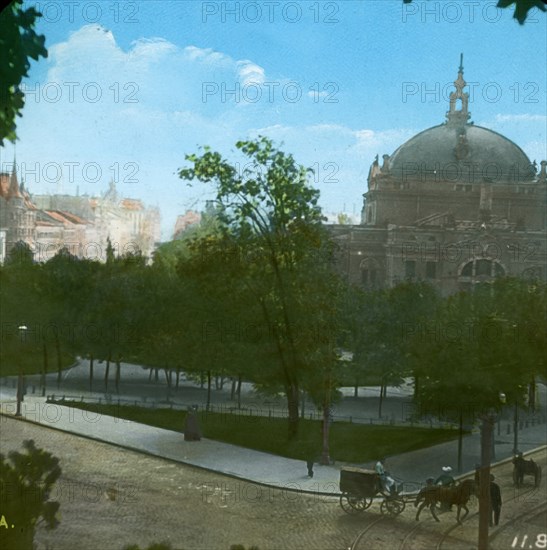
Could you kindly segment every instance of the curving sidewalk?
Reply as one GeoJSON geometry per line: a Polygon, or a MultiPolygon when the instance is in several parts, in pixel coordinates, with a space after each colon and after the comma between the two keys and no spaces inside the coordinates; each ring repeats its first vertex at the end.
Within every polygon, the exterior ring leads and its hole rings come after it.
{"type": "MultiPolygon", "coordinates": [[[[135,451],[247,480],[258,484],[316,494],[339,495],[339,483],[340,469],[347,464],[338,462],[328,466],[314,465],[314,478],[308,478],[305,462],[273,455],[203,438],[199,441],[185,441],[182,433],[153,427],[118,418],[46,402],[46,398],[27,395],[22,405],[22,421],[30,421],[46,427],[109,443],[135,451]]],[[[416,492],[428,476],[437,476],[442,466],[451,465],[455,469],[455,458],[457,454],[457,440],[388,458],[388,468],[398,478],[404,480],[404,493],[416,492]]],[[[546,424],[536,424],[521,431],[519,435],[519,447],[524,452],[547,445],[546,424]]],[[[463,438],[463,473],[472,473],[476,463],[480,461],[480,434],[474,433],[463,438]]],[[[496,462],[512,457],[512,435],[497,434],[496,439],[496,462]]],[[[12,416],[16,413],[16,405],[14,396],[4,391],[0,394],[0,414],[12,416]]],[[[350,465],[371,468],[372,463],[350,465]]]]}

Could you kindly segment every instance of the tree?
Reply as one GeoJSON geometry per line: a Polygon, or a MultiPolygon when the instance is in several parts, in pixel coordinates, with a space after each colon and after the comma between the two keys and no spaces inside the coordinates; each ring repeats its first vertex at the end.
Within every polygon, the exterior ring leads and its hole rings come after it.
{"type": "Polygon", "coordinates": [[[403,283],[389,289],[370,291],[357,295],[357,309],[353,312],[352,348],[354,352],[354,370],[356,379],[380,386],[379,414],[381,418],[382,402],[388,386],[399,386],[404,377],[414,375],[416,385],[418,378],[408,357],[408,334],[424,324],[434,312],[438,298],[437,294],[433,287],[426,283],[403,283]]]}
{"type": "Polygon", "coordinates": [[[16,117],[21,116],[21,111],[24,105],[24,94],[19,87],[23,78],[27,76],[30,65],[30,59],[37,60],[41,57],[47,57],[48,53],[45,47],[45,36],[35,34],[34,28],[36,19],[42,15],[33,7],[22,10],[23,0],[13,0],[0,14],[0,147],[5,137],[13,143],[16,138],[16,117]]]}
{"type": "MultiPolygon", "coordinates": [[[[314,321],[306,312],[309,305],[316,311],[314,283],[331,270],[332,249],[322,222],[323,218],[318,203],[319,192],[308,185],[308,176],[311,170],[297,164],[292,156],[276,149],[271,141],[263,136],[254,141],[241,141],[235,145],[249,160],[241,174],[218,153],[205,147],[201,156],[187,154],[186,159],[192,163],[192,167],[181,169],[178,176],[187,181],[195,180],[216,185],[216,199],[224,249],[234,253],[235,263],[230,258],[229,263],[239,270],[238,288],[253,298],[254,307],[260,312],[261,323],[270,340],[265,348],[270,354],[269,365],[275,365],[271,380],[281,384],[287,397],[289,416],[289,437],[295,437],[298,428],[300,383],[314,368],[317,356],[312,361],[306,331],[321,330],[321,321],[313,328],[314,321]]],[[[329,295],[330,300],[336,301],[336,295],[329,295]]],[[[203,241],[203,249],[209,244],[203,241]]]]}
{"type": "Polygon", "coordinates": [[[61,474],[61,470],[58,459],[48,452],[36,447],[33,440],[27,440],[22,443],[26,452],[22,453],[15,451],[8,452],[8,459],[0,453],[0,485],[4,493],[2,496],[3,512],[7,520],[16,527],[0,528],[2,548],[32,550],[36,525],[39,521],[43,521],[47,529],[55,529],[59,523],[57,516],[60,504],[49,500],[51,490],[61,474]]]}
{"type": "MultiPolygon", "coordinates": [[[[524,24],[529,14],[530,10],[536,8],[544,12],[547,11],[544,0],[498,0],[497,7],[502,9],[511,7],[514,3],[515,8],[513,17],[522,25],[524,24]]],[[[413,0],[403,0],[403,3],[407,4],[412,3],[413,0]]]]}
{"type": "Polygon", "coordinates": [[[545,366],[545,359],[541,355],[545,340],[542,329],[545,319],[545,289],[538,283],[531,285],[518,281],[500,280],[491,285],[487,284],[479,286],[471,293],[460,293],[446,299],[431,326],[415,335],[415,356],[422,370],[421,383],[415,397],[422,411],[463,416],[480,419],[481,423],[481,463],[479,511],[479,548],[486,548],[489,516],[489,475],[493,444],[493,422],[505,401],[519,405],[525,402],[526,387],[532,374],[545,366]],[[523,306],[534,317],[533,330],[535,342],[529,342],[522,338],[519,323],[525,318],[523,306]]]}

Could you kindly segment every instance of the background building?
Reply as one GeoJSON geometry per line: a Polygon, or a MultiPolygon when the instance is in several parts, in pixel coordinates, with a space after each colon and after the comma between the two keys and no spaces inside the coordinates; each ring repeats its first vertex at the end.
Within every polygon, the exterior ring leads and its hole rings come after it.
{"type": "Polygon", "coordinates": [[[111,242],[116,254],[139,253],[150,258],[160,240],[160,209],[147,207],[139,200],[120,197],[112,181],[105,193],[98,197],[61,195],[30,195],[18,181],[15,161],[11,174],[0,173],[0,212],[1,262],[8,255],[15,244],[21,241],[26,243],[33,252],[36,261],[47,261],[64,247],[77,257],[105,261],[107,241],[111,242]]]}
{"type": "Polygon", "coordinates": [[[35,240],[36,209],[23,185],[19,185],[14,160],[14,165],[11,174],[2,172],[0,175],[0,232],[3,236],[2,243],[2,261],[16,242],[24,242],[33,249],[35,240]]]}

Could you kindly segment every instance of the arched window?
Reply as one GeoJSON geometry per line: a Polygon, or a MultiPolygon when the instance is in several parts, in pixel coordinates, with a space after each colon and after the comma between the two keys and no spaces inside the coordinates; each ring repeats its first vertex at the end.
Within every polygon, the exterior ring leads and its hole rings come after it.
{"type": "Polygon", "coordinates": [[[496,278],[501,277],[505,275],[505,270],[501,264],[495,260],[482,258],[480,259],[474,259],[468,262],[461,267],[458,279],[459,285],[461,290],[471,290],[474,285],[491,282],[496,278]]]}

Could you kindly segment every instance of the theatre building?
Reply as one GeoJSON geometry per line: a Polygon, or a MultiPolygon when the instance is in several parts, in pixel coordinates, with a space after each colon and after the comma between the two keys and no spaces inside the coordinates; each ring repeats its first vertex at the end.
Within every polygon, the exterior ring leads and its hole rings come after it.
{"type": "Polygon", "coordinates": [[[472,124],[468,107],[469,96],[464,90],[463,68],[461,64],[444,123],[422,131],[402,145],[391,155],[384,154],[381,162],[377,156],[370,168],[360,225],[338,225],[333,227],[334,234],[340,245],[340,263],[349,280],[366,288],[389,287],[406,280],[424,280],[430,282],[446,295],[501,276],[513,276],[531,279],[546,279],[546,232],[547,161],[532,162],[518,145],[497,132],[472,124]]]}

